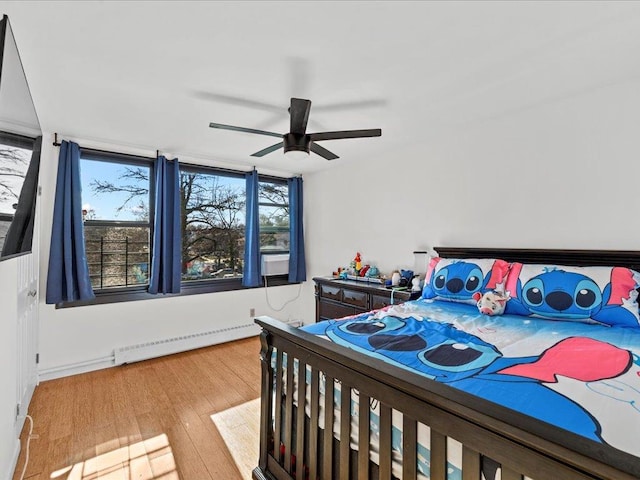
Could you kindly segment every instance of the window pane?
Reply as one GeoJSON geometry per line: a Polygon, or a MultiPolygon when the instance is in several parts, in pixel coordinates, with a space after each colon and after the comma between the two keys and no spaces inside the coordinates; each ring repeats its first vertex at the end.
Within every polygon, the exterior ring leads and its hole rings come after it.
{"type": "Polygon", "coordinates": [[[150,231],[149,227],[104,225],[96,226],[85,222],[85,239],[86,253],[92,287],[98,289],[113,287],[131,286],[148,284],[149,266],[149,239],[150,231]]]}
{"type": "Polygon", "coordinates": [[[287,184],[268,182],[260,182],[259,194],[260,240],[261,251],[265,252],[280,251],[289,251],[289,219],[288,188],[287,184]]]}
{"type": "Polygon", "coordinates": [[[288,210],[288,188],[287,184],[268,182],[261,181],[259,187],[259,200],[260,204],[266,204],[286,206],[288,210]]]}
{"type": "Polygon", "coordinates": [[[245,218],[246,184],[244,178],[232,177],[205,172],[184,171],[181,175],[181,190],[185,212],[183,227],[183,281],[191,281],[241,277],[243,268],[245,218]]]}
{"type": "Polygon", "coordinates": [[[86,212],[86,220],[149,221],[149,203],[150,167],[83,159],[81,165],[81,176],[83,207],[86,212]]]}
{"type": "Polygon", "coordinates": [[[148,285],[150,258],[150,238],[151,230],[149,222],[150,188],[151,165],[125,164],[121,161],[105,161],[81,159],[81,175],[85,244],[87,258],[92,287],[96,290],[118,287],[148,285]]]}
{"type": "Polygon", "coordinates": [[[289,215],[288,208],[282,207],[265,206],[260,205],[260,246],[262,251],[289,251],[289,215]]]}

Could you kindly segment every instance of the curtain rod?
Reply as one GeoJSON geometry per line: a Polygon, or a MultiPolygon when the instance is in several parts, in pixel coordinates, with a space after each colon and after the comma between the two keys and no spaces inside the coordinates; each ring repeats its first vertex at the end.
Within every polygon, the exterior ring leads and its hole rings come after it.
{"type": "MultiPolygon", "coordinates": [[[[121,155],[124,156],[134,157],[146,159],[153,159],[154,157],[136,154],[125,153],[94,148],[80,146],[80,149],[88,152],[100,154],[105,154],[115,156],[121,155]]],[[[54,139],[53,146],[60,147],[62,143],[58,141],[58,134],[54,132],[54,139]]],[[[156,150],[156,159],[159,154],[159,150],[156,150]]]]}
{"type": "MultiPolygon", "coordinates": [[[[210,166],[199,164],[195,164],[188,162],[180,162],[185,166],[209,168],[215,170],[226,173],[241,175],[249,171],[237,170],[229,168],[210,166]]],[[[79,147],[83,150],[94,153],[115,156],[121,155],[124,156],[151,159],[154,157],[146,157],[142,155],[135,155],[110,151],[98,149],[79,147]]],[[[259,172],[260,177],[266,180],[271,180],[280,181],[285,180],[289,177],[281,177],[273,175],[261,174],[259,172]]],[[[61,146],[61,144],[58,140],[58,134],[54,132],[54,140],[53,145],[57,147],[61,146]]],[[[156,150],[156,160],[159,156],[159,150],[156,150]]],[[[293,177],[297,176],[302,177],[302,174],[292,175],[293,177]]],[[[255,165],[251,169],[256,170],[255,165]]]]}

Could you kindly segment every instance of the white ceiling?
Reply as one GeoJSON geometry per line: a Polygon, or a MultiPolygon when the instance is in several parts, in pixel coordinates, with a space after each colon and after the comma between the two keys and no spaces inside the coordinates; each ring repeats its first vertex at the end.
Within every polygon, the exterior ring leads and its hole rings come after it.
{"type": "Polygon", "coordinates": [[[395,160],[394,153],[412,145],[417,153],[439,134],[620,83],[637,82],[640,78],[640,2],[294,2],[78,1],[0,2],[0,12],[9,16],[43,130],[78,139],[182,156],[207,162],[232,164],[293,173],[306,173],[374,156],[395,160]],[[249,155],[276,142],[270,137],[209,129],[209,121],[285,133],[288,129],[288,104],[291,96],[313,100],[308,131],[383,128],[382,138],[328,141],[321,144],[342,158],[329,162],[313,154],[306,161],[293,161],[276,152],[259,159],[249,155]]]}

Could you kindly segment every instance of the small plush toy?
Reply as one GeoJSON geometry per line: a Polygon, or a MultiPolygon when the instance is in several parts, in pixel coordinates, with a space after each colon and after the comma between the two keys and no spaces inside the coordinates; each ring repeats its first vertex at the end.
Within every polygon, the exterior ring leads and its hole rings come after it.
{"type": "Polygon", "coordinates": [[[477,292],[472,296],[477,302],[477,306],[481,314],[482,313],[491,316],[504,314],[506,304],[510,297],[508,292],[500,292],[494,290],[487,292],[483,295],[479,292],[477,292]]]}

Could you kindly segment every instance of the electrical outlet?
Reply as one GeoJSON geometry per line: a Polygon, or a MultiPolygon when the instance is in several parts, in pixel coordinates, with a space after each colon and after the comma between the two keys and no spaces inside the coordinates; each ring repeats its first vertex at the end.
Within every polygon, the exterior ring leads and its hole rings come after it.
{"type": "Polygon", "coordinates": [[[249,315],[250,317],[254,317],[255,315],[255,308],[250,308],[249,315]]]}

